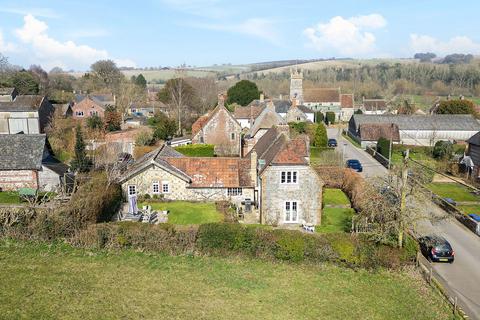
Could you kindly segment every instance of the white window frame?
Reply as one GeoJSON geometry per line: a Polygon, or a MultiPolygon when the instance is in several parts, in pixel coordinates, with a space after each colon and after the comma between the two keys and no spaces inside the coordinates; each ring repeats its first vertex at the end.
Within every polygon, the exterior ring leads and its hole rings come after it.
{"type": "Polygon", "coordinates": [[[243,194],[243,189],[241,188],[234,187],[232,188],[227,188],[227,196],[242,196],[243,194]]]}
{"type": "Polygon", "coordinates": [[[152,183],[152,193],[155,194],[160,194],[160,183],[157,181],[156,181],[152,183]]]}
{"type": "Polygon", "coordinates": [[[280,176],[280,184],[285,185],[299,184],[298,183],[299,178],[298,171],[294,170],[284,170],[286,171],[281,171],[280,176]]]}
{"type": "Polygon", "coordinates": [[[162,181],[161,190],[163,194],[167,194],[170,193],[170,185],[168,181],[162,181]]]}
{"type": "Polygon", "coordinates": [[[128,185],[127,188],[127,194],[130,195],[137,195],[137,186],[135,185],[128,185]],[[131,191],[132,189],[133,187],[133,192],[131,191]]]}
{"type": "Polygon", "coordinates": [[[76,111],[75,114],[77,117],[84,117],[84,112],[82,111],[76,111]]]}
{"type": "Polygon", "coordinates": [[[299,219],[299,202],[296,200],[290,200],[284,202],[284,222],[287,223],[298,223],[299,219]],[[295,217],[295,219],[292,218],[295,217]]]}

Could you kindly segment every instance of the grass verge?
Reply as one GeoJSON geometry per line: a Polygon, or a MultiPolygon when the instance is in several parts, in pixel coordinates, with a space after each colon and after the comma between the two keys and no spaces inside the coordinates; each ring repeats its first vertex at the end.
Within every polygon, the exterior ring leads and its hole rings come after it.
{"type": "Polygon", "coordinates": [[[19,204],[21,201],[18,192],[14,192],[4,191],[5,192],[0,192],[0,204],[19,204]]]}
{"type": "Polygon", "coordinates": [[[426,186],[434,193],[439,196],[443,198],[451,198],[457,202],[468,201],[480,201],[480,197],[477,196],[471,193],[468,188],[456,183],[446,183],[434,182],[436,183],[431,183],[426,186]]]}

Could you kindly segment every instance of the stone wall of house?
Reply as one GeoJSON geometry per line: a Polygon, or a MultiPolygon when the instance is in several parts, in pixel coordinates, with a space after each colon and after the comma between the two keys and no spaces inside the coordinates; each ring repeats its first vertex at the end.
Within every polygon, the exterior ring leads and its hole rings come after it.
{"type": "Polygon", "coordinates": [[[44,191],[57,191],[60,186],[60,181],[61,183],[60,177],[57,173],[48,168],[44,166],[42,166],[42,170],[38,172],[39,188],[44,191]]]}
{"type": "Polygon", "coordinates": [[[37,172],[33,170],[2,170],[0,173],[0,189],[3,191],[15,191],[21,188],[29,188],[36,189],[38,188],[37,177],[37,172]]]}
{"type": "Polygon", "coordinates": [[[218,156],[239,156],[241,151],[241,127],[238,123],[228,112],[225,108],[221,107],[204,126],[192,139],[192,143],[200,143],[211,144],[215,146],[215,154],[218,156]]]}
{"type": "Polygon", "coordinates": [[[262,174],[261,180],[262,196],[261,202],[262,212],[262,223],[282,226],[295,225],[300,225],[303,221],[317,225],[321,223],[322,192],[323,184],[321,180],[313,169],[309,166],[269,166],[262,174]],[[296,201],[298,208],[298,218],[296,223],[285,223],[285,201],[296,201]],[[281,171],[296,171],[298,179],[296,184],[281,184],[281,171]]]}
{"type": "Polygon", "coordinates": [[[190,188],[187,182],[157,166],[152,165],[126,181],[122,185],[122,189],[125,196],[128,196],[128,185],[136,185],[137,194],[142,195],[148,194],[153,197],[153,182],[159,182],[160,194],[163,194],[163,199],[174,200],[201,201],[230,201],[238,206],[247,198],[254,200],[254,188],[242,188],[242,196],[228,196],[227,192],[227,188],[190,188]],[[169,185],[169,193],[162,193],[162,183],[166,181],[169,185]]]}
{"type": "Polygon", "coordinates": [[[287,123],[296,122],[305,122],[308,120],[306,114],[302,111],[299,109],[295,107],[291,107],[288,111],[286,115],[285,114],[285,119],[287,123]]]}

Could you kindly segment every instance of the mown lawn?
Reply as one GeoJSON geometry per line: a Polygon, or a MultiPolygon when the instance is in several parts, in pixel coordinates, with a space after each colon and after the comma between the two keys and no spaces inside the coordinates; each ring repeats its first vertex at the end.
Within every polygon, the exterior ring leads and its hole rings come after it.
{"type": "Polygon", "coordinates": [[[191,157],[214,157],[214,145],[206,144],[193,144],[189,145],[181,146],[175,148],[175,150],[181,153],[186,156],[191,157]]]}
{"type": "Polygon", "coordinates": [[[441,298],[429,288],[412,272],[371,272],[342,268],[327,264],[320,266],[265,262],[267,261],[185,256],[176,257],[127,251],[112,253],[72,248],[66,245],[47,245],[0,241],[0,313],[2,319],[236,319],[433,319],[451,319],[451,312],[441,298]]]}
{"type": "Polygon", "coordinates": [[[430,190],[437,195],[443,198],[451,198],[457,202],[468,201],[480,201],[480,197],[476,196],[471,193],[469,189],[457,183],[441,183],[431,183],[427,185],[430,190]]]}
{"type": "Polygon", "coordinates": [[[0,204],[17,204],[21,202],[20,199],[18,192],[10,192],[4,191],[6,192],[0,192],[0,204]]]}
{"type": "Polygon", "coordinates": [[[478,205],[461,205],[457,207],[466,214],[470,214],[472,213],[476,214],[480,214],[480,204],[478,205]]]}
{"type": "Polygon", "coordinates": [[[322,223],[320,226],[316,226],[315,231],[319,233],[342,232],[349,232],[351,229],[352,218],[354,214],[354,210],[350,208],[333,208],[325,207],[322,212],[322,223]]]}
{"type": "MultiPolygon", "coordinates": [[[[171,202],[153,202],[147,204],[151,205],[153,210],[167,210],[170,212],[168,216],[168,222],[172,224],[184,225],[193,224],[202,224],[222,221],[223,217],[221,213],[217,211],[214,203],[201,203],[181,201],[175,201],[171,202]]],[[[146,205],[144,203],[140,205],[146,205]]]]}
{"type": "Polygon", "coordinates": [[[340,189],[336,189],[324,188],[323,193],[323,201],[324,205],[350,205],[350,202],[348,198],[344,192],[340,189]]]}

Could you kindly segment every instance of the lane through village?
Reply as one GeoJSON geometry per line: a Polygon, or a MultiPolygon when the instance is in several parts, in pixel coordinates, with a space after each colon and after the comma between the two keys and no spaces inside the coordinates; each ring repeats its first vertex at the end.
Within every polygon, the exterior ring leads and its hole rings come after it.
{"type": "MultiPolygon", "coordinates": [[[[433,268],[436,274],[443,278],[444,282],[447,283],[452,293],[459,297],[459,303],[471,318],[480,320],[480,238],[467,229],[454,219],[449,218],[443,221],[432,223],[427,221],[419,226],[417,232],[421,234],[431,234],[433,233],[444,236],[452,245],[455,251],[455,262],[452,264],[433,263],[433,268]]],[[[363,176],[369,178],[384,177],[388,175],[388,170],[363,150],[355,146],[341,135],[341,129],[337,128],[327,128],[328,137],[337,139],[339,148],[344,152],[344,157],[345,161],[349,159],[358,159],[362,164],[364,169],[363,176]]],[[[437,206],[432,203],[431,206],[420,209],[427,210],[429,214],[433,214],[435,210],[440,210],[437,206]]]]}

